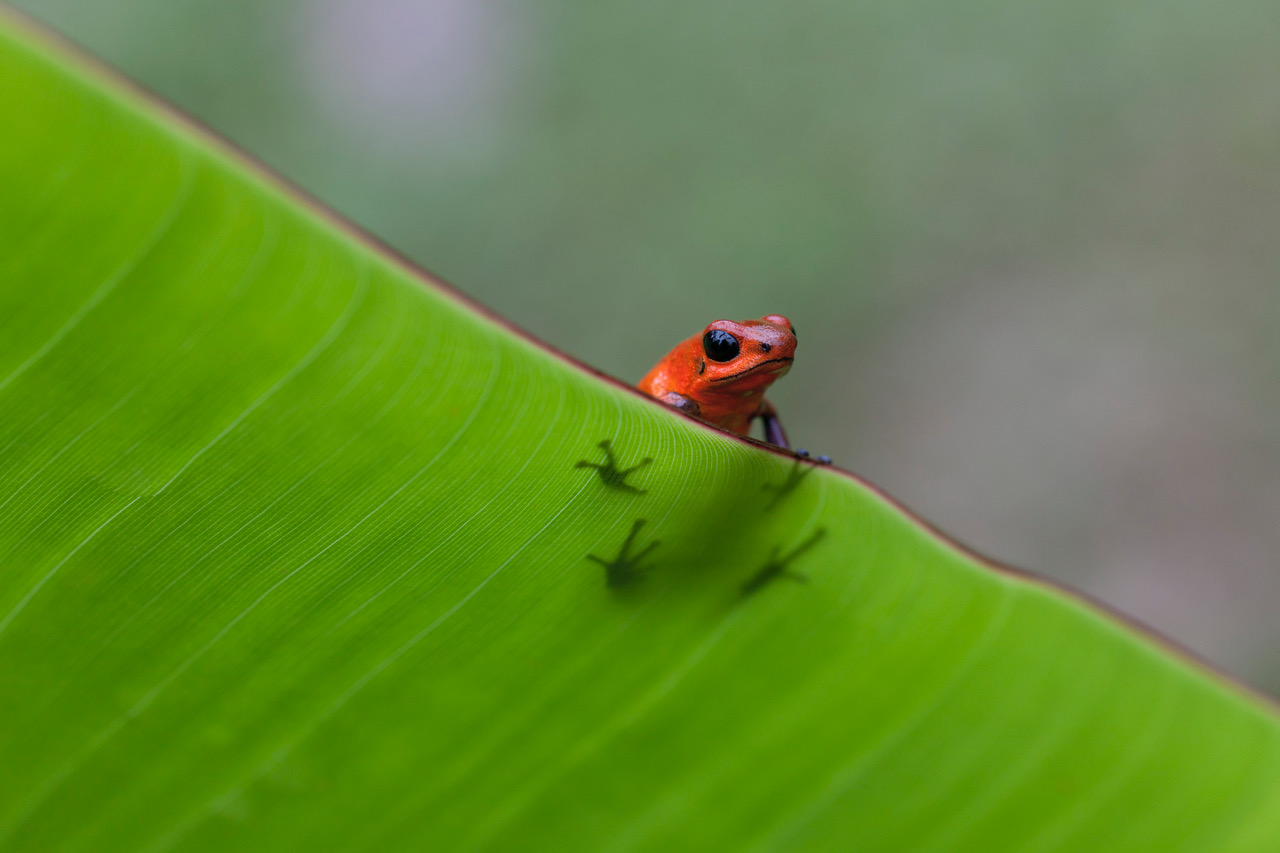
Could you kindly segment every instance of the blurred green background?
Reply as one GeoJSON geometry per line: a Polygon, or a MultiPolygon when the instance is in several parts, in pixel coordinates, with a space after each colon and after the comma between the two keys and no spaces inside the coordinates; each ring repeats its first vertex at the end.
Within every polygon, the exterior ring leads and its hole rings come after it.
{"type": "Polygon", "coordinates": [[[1274,0],[971,2],[691,0],[679,3],[464,0],[24,0],[16,3],[219,131],[429,269],[559,348],[633,383],[676,342],[714,319],[786,313],[800,330],[798,364],[772,393],[795,442],[871,479],[959,539],[993,557],[1062,579],[1134,615],[1266,690],[1280,693],[1280,4],[1274,0]]]}

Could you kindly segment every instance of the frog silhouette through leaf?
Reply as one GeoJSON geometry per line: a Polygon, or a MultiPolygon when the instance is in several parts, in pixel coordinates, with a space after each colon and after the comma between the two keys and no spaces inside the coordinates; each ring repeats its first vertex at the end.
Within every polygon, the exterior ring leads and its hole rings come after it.
{"type": "Polygon", "coordinates": [[[764,483],[761,490],[774,492],[773,496],[766,505],[766,510],[776,507],[781,501],[795,490],[806,476],[814,470],[812,465],[802,464],[800,459],[796,459],[788,471],[786,479],[780,483],[764,483]]]}
{"type": "Polygon", "coordinates": [[[626,469],[619,468],[609,439],[599,441],[597,446],[604,451],[606,459],[605,463],[597,463],[586,460],[580,460],[575,464],[574,468],[594,468],[605,485],[611,488],[636,494],[647,494],[646,490],[635,487],[626,482],[627,477],[652,462],[652,458],[646,457],[638,464],[626,469]]]}
{"type": "Polygon", "coordinates": [[[642,518],[636,520],[621,547],[616,558],[611,562],[591,554],[586,555],[586,559],[594,561],[606,569],[606,582],[609,587],[616,588],[629,586],[637,582],[645,570],[639,563],[660,544],[658,540],[651,541],[637,554],[629,557],[629,552],[639,531],[647,521],[642,518]]]}
{"type": "Polygon", "coordinates": [[[742,584],[742,593],[745,597],[751,595],[778,578],[787,578],[800,583],[807,583],[807,577],[789,569],[789,564],[823,538],[826,532],[824,528],[819,528],[807,539],[786,555],[780,556],[781,546],[774,546],[766,563],[753,576],[742,584]]]}

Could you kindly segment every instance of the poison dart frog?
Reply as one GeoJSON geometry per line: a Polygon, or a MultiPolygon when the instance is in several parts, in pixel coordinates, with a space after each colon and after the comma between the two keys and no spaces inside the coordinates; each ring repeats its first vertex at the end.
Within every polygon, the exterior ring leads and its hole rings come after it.
{"type": "Polygon", "coordinates": [[[758,417],[763,421],[767,442],[789,449],[787,438],[773,406],[764,399],[765,390],[792,366],[797,341],[794,328],[786,317],[773,314],[760,319],[737,322],[717,319],[702,332],[683,341],[655,365],[640,382],[639,389],[662,402],[741,435],[748,434],[752,421],[758,417]]]}

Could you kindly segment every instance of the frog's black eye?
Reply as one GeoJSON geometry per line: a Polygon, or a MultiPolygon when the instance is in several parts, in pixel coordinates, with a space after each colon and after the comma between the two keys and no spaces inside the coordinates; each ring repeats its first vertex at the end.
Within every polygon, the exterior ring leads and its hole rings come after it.
{"type": "Polygon", "coordinates": [[[703,340],[703,346],[707,357],[714,361],[721,362],[727,362],[737,357],[740,350],[739,342],[733,335],[725,331],[717,329],[712,329],[705,333],[703,340]]]}
{"type": "Polygon", "coordinates": [[[789,328],[793,338],[797,337],[794,325],[790,325],[789,328]]]}

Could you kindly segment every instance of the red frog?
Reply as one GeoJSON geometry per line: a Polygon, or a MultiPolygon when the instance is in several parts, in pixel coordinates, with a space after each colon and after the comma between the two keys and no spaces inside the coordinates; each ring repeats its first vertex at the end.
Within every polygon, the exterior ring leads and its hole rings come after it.
{"type": "Polygon", "coordinates": [[[764,399],[764,392],[775,380],[790,370],[797,342],[794,327],[785,316],[773,314],[760,319],[740,322],[718,320],[708,325],[703,332],[683,341],[653,367],[638,385],[640,390],[669,405],[741,435],[748,435],[752,420],[758,417],[763,421],[767,442],[789,449],[786,436],[773,406],[764,399]]]}

